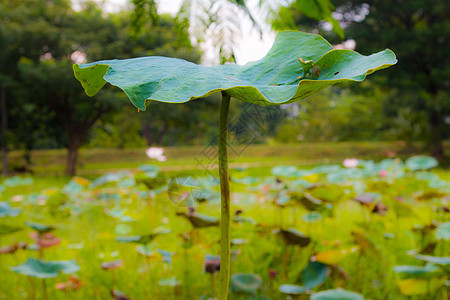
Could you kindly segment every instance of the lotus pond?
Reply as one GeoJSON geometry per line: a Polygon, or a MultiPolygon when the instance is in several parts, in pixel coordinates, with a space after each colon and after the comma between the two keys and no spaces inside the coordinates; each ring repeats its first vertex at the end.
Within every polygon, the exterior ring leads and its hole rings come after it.
{"type": "MultiPolygon", "coordinates": [[[[403,161],[397,158],[374,161],[352,159],[344,161],[342,165],[319,165],[305,169],[295,166],[278,166],[261,170],[239,168],[231,170],[233,222],[231,230],[232,254],[230,299],[447,299],[450,265],[450,225],[449,210],[450,172],[439,167],[435,159],[424,156],[415,156],[403,161]]],[[[0,185],[0,299],[211,299],[216,294],[218,271],[220,267],[219,182],[215,172],[199,175],[162,173],[156,166],[144,165],[136,171],[109,173],[91,179],[75,177],[69,181],[27,177],[14,177],[4,180],[0,185]]]]}

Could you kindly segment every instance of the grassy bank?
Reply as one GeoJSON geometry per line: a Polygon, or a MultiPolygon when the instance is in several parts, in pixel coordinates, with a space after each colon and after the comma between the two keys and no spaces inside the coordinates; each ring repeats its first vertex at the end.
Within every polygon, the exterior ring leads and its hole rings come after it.
{"type": "MultiPolygon", "coordinates": [[[[281,164],[289,164],[305,166],[326,163],[340,163],[344,159],[350,157],[378,160],[385,158],[390,154],[394,153],[400,158],[418,154],[426,153],[423,146],[418,143],[408,148],[404,142],[344,142],[340,143],[312,143],[269,145],[242,145],[229,147],[231,167],[247,167],[252,168],[269,167],[281,164]]],[[[136,149],[82,149],[79,156],[78,175],[93,176],[101,174],[107,171],[133,169],[141,165],[150,163],[160,166],[163,171],[173,171],[211,169],[216,168],[216,151],[215,146],[191,146],[187,147],[165,147],[167,162],[158,162],[147,157],[144,148],[136,149]]],[[[31,169],[35,175],[55,176],[64,174],[66,149],[57,150],[43,150],[31,152],[31,169]]],[[[9,155],[10,165],[14,167],[25,166],[23,151],[11,151],[9,155]]],[[[446,142],[447,154],[450,150],[450,142],[446,142]]]]}

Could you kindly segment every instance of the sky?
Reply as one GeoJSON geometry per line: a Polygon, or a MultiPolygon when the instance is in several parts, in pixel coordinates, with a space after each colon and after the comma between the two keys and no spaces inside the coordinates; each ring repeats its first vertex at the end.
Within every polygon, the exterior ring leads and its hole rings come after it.
{"type": "MultiPolygon", "coordinates": [[[[264,30],[262,40],[259,34],[253,27],[249,20],[243,19],[241,23],[241,34],[238,40],[239,49],[235,49],[236,59],[238,64],[242,65],[250,61],[258,60],[265,56],[273,43],[275,38],[275,34],[269,30],[264,30]]],[[[116,12],[128,8],[130,1],[128,0],[94,0],[95,2],[104,3],[104,12],[116,12]]],[[[158,11],[160,14],[165,13],[176,14],[181,4],[181,0],[160,0],[158,3],[158,11]]],[[[252,11],[252,7],[256,7],[258,0],[248,0],[248,5],[252,11]]],[[[73,0],[75,10],[77,7],[77,3],[83,0],[73,0]]],[[[206,58],[211,55],[206,53],[206,58]]]]}

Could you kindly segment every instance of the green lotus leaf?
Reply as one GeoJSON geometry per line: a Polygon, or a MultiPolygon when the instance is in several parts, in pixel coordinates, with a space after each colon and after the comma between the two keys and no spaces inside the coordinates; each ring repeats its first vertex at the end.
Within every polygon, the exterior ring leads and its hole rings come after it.
{"type": "Polygon", "coordinates": [[[60,271],[65,274],[69,274],[74,273],[80,270],[80,266],[76,262],[75,260],[49,261],[40,260],[32,258],[28,258],[26,262],[20,265],[11,268],[14,272],[25,275],[40,278],[48,278],[57,277],[60,271]]]}
{"type": "Polygon", "coordinates": [[[306,287],[290,284],[284,284],[279,287],[279,291],[282,293],[290,295],[299,295],[306,294],[308,293],[308,289],[306,287]]]}
{"type": "Polygon", "coordinates": [[[134,243],[138,244],[145,245],[149,243],[154,240],[157,236],[164,234],[170,233],[171,231],[170,229],[162,227],[159,227],[155,229],[149,234],[144,235],[122,236],[116,238],[116,241],[123,243],[134,243]]]}
{"type": "Polygon", "coordinates": [[[19,227],[12,226],[5,224],[0,224],[0,236],[11,234],[21,230],[23,228],[19,227]]]}
{"type": "Polygon", "coordinates": [[[176,277],[170,277],[172,278],[163,279],[158,282],[159,285],[162,286],[168,286],[175,287],[181,285],[181,282],[176,279],[176,277]]]}
{"type": "Polygon", "coordinates": [[[429,156],[412,156],[406,160],[406,166],[407,166],[409,170],[413,171],[420,170],[425,170],[430,169],[437,166],[438,165],[438,161],[433,157],[429,156]]]}
{"type": "Polygon", "coordinates": [[[219,219],[215,217],[202,214],[194,212],[195,213],[187,213],[183,211],[177,211],[176,214],[189,220],[193,227],[198,228],[210,227],[219,225],[219,219]]]}
{"type": "Polygon", "coordinates": [[[241,273],[237,274],[233,274],[230,279],[230,282],[231,290],[236,293],[240,293],[255,294],[258,289],[262,286],[262,281],[261,277],[255,274],[252,274],[241,273]]]}
{"type": "Polygon", "coordinates": [[[415,255],[416,260],[417,259],[428,262],[435,265],[442,267],[446,272],[450,272],[450,256],[438,256],[424,255],[419,254],[415,255]]]}
{"type": "Polygon", "coordinates": [[[450,221],[440,224],[436,230],[435,234],[437,239],[440,240],[450,240],[450,221]]]}
{"type": "Polygon", "coordinates": [[[302,270],[301,275],[302,280],[304,284],[307,288],[312,289],[317,286],[323,284],[330,274],[331,273],[331,269],[326,265],[322,263],[315,261],[314,262],[310,261],[309,261],[307,266],[302,270]]]}
{"type": "Polygon", "coordinates": [[[273,46],[265,57],[258,61],[248,63],[243,66],[229,64],[209,67],[194,64],[180,59],[154,56],[120,60],[106,60],[73,66],[75,76],[80,82],[89,96],[95,95],[107,82],[122,89],[138,109],[145,110],[151,100],[170,103],[182,103],[192,100],[205,97],[217,92],[226,91],[230,96],[243,101],[263,105],[277,105],[297,101],[336,83],[351,81],[363,81],[366,76],[377,70],[389,67],[397,62],[395,55],[391,50],[386,50],[367,56],[348,50],[335,50],[325,39],[318,35],[292,31],[285,31],[278,34],[273,46]],[[300,58],[305,62],[312,61],[312,68],[303,69],[300,58]]]}
{"type": "Polygon", "coordinates": [[[246,239],[232,239],[230,241],[232,246],[233,245],[242,245],[248,243],[248,240],[246,239]]]}
{"type": "Polygon", "coordinates": [[[285,166],[279,165],[281,166],[276,166],[271,169],[271,174],[275,176],[296,177],[298,174],[299,170],[294,166],[285,166]]]}
{"type": "Polygon", "coordinates": [[[394,272],[398,274],[403,278],[430,278],[434,276],[441,275],[442,271],[441,269],[434,265],[430,263],[424,266],[404,265],[400,265],[394,266],[394,272]]]}
{"type": "Polygon", "coordinates": [[[39,232],[40,233],[46,233],[52,231],[56,229],[55,227],[44,224],[32,222],[26,222],[25,225],[39,232]]]}
{"type": "Polygon", "coordinates": [[[311,241],[311,239],[301,232],[294,228],[290,228],[286,229],[280,229],[278,233],[282,238],[286,244],[291,245],[297,245],[301,247],[304,247],[308,246],[311,241]]]}
{"type": "Polygon", "coordinates": [[[341,289],[335,289],[331,290],[327,290],[312,294],[312,295],[310,299],[313,300],[364,300],[364,298],[361,294],[341,289]]]}
{"type": "Polygon", "coordinates": [[[4,180],[3,184],[6,186],[11,187],[21,186],[30,185],[33,183],[33,179],[29,177],[14,176],[14,177],[9,178],[4,180]]]}
{"type": "Polygon", "coordinates": [[[2,201],[0,201],[0,217],[7,217],[5,216],[13,217],[17,216],[21,211],[20,207],[16,209],[11,207],[11,206],[8,202],[2,201]]]}
{"type": "Polygon", "coordinates": [[[309,212],[311,213],[306,213],[302,215],[302,220],[307,223],[313,223],[321,220],[322,219],[322,215],[320,213],[316,212],[309,212]]]}

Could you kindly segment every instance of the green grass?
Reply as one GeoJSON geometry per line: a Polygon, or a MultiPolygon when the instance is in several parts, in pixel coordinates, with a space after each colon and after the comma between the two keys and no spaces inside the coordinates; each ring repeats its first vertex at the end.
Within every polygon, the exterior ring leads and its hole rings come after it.
{"type": "MultiPolygon", "coordinates": [[[[229,151],[231,167],[244,166],[253,168],[260,167],[270,167],[281,164],[304,165],[302,166],[326,163],[341,163],[343,159],[351,157],[379,160],[386,158],[385,151],[392,151],[402,158],[416,154],[424,154],[423,146],[419,144],[414,144],[414,148],[407,147],[403,142],[342,142],[340,143],[309,143],[270,145],[245,145],[231,146],[229,151]]],[[[168,158],[166,162],[159,162],[149,159],[145,154],[145,149],[81,149],[79,157],[78,174],[85,176],[97,176],[111,170],[123,170],[134,169],[143,164],[151,163],[160,166],[165,171],[197,170],[205,165],[209,168],[216,168],[216,147],[193,146],[189,147],[165,147],[165,153],[168,158]]],[[[31,168],[36,175],[64,175],[66,156],[66,150],[60,150],[52,150],[32,151],[31,156],[32,163],[31,168]]],[[[12,151],[9,156],[11,166],[24,166],[23,153],[19,151],[12,151]]],[[[450,142],[445,143],[447,154],[450,150],[450,142]]]]}
{"type": "MultiPolygon", "coordinates": [[[[202,295],[212,297],[210,275],[203,271],[203,261],[206,254],[219,254],[219,227],[194,230],[188,221],[174,214],[183,207],[175,206],[166,193],[149,198],[143,185],[122,188],[117,184],[111,183],[70,197],[60,192],[70,179],[38,171],[32,185],[9,187],[0,195],[2,201],[8,201],[15,207],[22,207],[22,214],[13,218],[0,218],[0,222],[24,227],[23,231],[1,238],[0,245],[7,245],[20,241],[32,242],[29,236],[31,230],[23,225],[29,220],[57,226],[55,235],[63,240],[60,245],[44,250],[45,258],[50,260],[75,259],[82,268],[77,274],[83,285],[80,290],[65,292],[54,289],[55,284],[66,280],[70,276],[62,274],[57,278],[46,280],[50,299],[111,299],[110,289],[119,289],[133,299],[197,299],[202,295]],[[172,265],[165,264],[158,255],[148,259],[137,253],[134,245],[116,242],[118,224],[131,226],[130,234],[144,234],[159,226],[170,227],[171,233],[155,238],[154,247],[174,252],[172,265]],[[121,209],[128,216],[134,218],[135,222],[125,223],[107,214],[112,209],[121,209]],[[100,269],[101,262],[123,259],[123,268],[107,271],[100,269]],[[177,288],[159,286],[159,280],[174,277],[183,283],[177,288]],[[193,238],[193,247],[184,250],[181,236],[185,232],[193,238]],[[46,201],[37,202],[29,194],[50,195],[46,201]],[[119,200],[102,199],[101,194],[119,195],[119,200]]],[[[306,179],[326,185],[321,197],[331,197],[334,209],[329,213],[322,211],[322,219],[314,223],[304,221],[305,207],[297,203],[284,208],[275,207],[272,202],[276,197],[273,186],[269,189],[263,186],[258,187],[232,183],[232,210],[243,209],[243,215],[254,219],[258,225],[232,223],[232,238],[243,238],[249,240],[247,244],[232,247],[239,253],[232,262],[232,274],[241,272],[258,274],[264,282],[259,294],[273,299],[287,299],[278,290],[279,285],[286,283],[301,283],[301,271],[314,254],[334,249],[345,249],[356,245],[351,233],[355,231],[364,233],[377,248],[371,253],[356,252],[347,256],[337,264],[350,278],[344,279],[335,272],[316,291],[340,287],[361,293],[368,299],[390,299],[441,300],[436,293],[410,297],[401,294],[396,283],[399,278],[392,270],[395,265],[424,265],[407,252],[425,246],[432,235],[422,237],[412,230],[413,226],[448,221],[448,215],[436,209],[446,203],[445,198],[419,202],[416,196],[425,191],[434,191],[427,182],[415,179],[410,173],[399,179],[373,177],[336,184],[328,184],[324,175],[306,179]],[[362,184],[365,190],[382,194],[382,199],[389,209],[386,215],[374,214],[353,200],[362,184]],[[285,245],[273,231],[277,228],[294,227],[312,238],[313,242],[303,249],[285,245]],[[405,216],[400,216],[395,204],[400,195],[413,211],[405,216]],[[269,269],[277,271],[272,290],[268,273],[269,269]],[[385,237],[385,233],[393,234],[393,239],[385,237]]],[[[249,166],[245,172],[231,171],[231,177],[253,176],[270,178],[271,166],[292,164],[308,170],[318,163],[340,163],[348,157],[383,159],[382,150],[400,150],[403,145],[364,143],[339,143],[327,148],[325,144],[315,144],[272,146],[251,146],[240,156],[231,157],[232,166],[249,166]]],[[[82,153],[80,175],[93,179],[106,170],[132,170],[143,164],[152,163],[140,149],[115,151],[101,150],[87,150],[82,153]]],[[[14,254],[0,255],[0,299],[30,299],[30,291],[35,287],[38,299],[43,299],[42,282],[12,272],[9,268],[22,263],[29,257],[38,257],[38,252],[29,250],[19,250],[14,254]]],[[[168,162],[158,163],[167,176],[183,174],[204,175],[204,170],[196,168],[194,156],[202,151],[202,147],[166,148],[168,162]]],[[[44,162],[58,174],[62,170],[63,151],[33,152],[36,170],[44,169],[44,162]]],[[[198,212],[219,217],[219,208],[217,202],[197,204],[198,212]]],[[[439,256],[448,255],[449,241],[439,241],[431,254],[439,256]]],[[[432,173],[449,182],[450,172],[447,168],[435,168],[432,173]]],[[[230,299],[239,299],[236,294],[231,294],[230,299]]],[[[319,197],[319,189],[311,191],[319,197]]],[[[294,179],[281,178],[287,183],[294,179]]],[[[448,186],[441,189],[448,192],[448,186]]]]}

